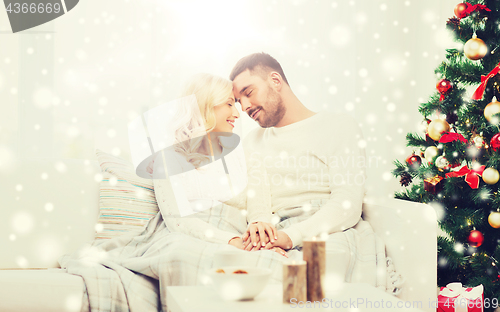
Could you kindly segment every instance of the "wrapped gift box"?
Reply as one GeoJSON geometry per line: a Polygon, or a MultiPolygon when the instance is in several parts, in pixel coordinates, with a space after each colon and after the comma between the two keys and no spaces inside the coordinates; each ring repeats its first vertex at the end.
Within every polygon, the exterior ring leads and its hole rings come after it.
{"type": "Polygon", "coordinates": [[[469,288],[463,287],[461,283],[449,283],[446,287],[442,287],[438,296],[438,305],[437,312],[483,312],[483,304],[484,306],[483,293],[484,290],[482,284],[473,288],[469,288]]]}
{"type": "Polygon", "coordinates": [[[434,177],[424,179],[424,189],[429,192],[435,194],[441,190],[443,186],[443,182],[442,181],[444,178],[440,176],[437,175],[434,177]]]}

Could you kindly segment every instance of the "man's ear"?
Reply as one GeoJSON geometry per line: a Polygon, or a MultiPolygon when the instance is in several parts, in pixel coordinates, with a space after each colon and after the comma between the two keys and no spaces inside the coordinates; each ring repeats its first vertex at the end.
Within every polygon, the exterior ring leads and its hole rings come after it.
{"type": "Polygon", "coordinates": [[[283,85],[283,80],[280,74],[276,72],[271,72],[269,78],[270,76],[270,81],[273,88],[278,92],[280,92],[283,85]]]}

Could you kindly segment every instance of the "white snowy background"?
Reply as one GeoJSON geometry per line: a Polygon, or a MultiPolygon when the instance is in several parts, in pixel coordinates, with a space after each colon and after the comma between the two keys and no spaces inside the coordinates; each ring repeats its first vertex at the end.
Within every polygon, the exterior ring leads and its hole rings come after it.
{"type": "MultiPolygon", "coordinates": [[[[264,51],[275,57],[281,64],[293,90],[304,104],[313,111],[344,111],[353,115],[362,127],[366,142],[367,155],[378,159],[369,164],[367,185],[368,199],[393,197],[394,191],[401,189],[399,183],[390,173],[395,159],[403,160],[413,151],[406,147],[405,133],[418,131],[422,118],[416,108],[435,91],[437,79],[433,70],[444,58],[446,48],[457,47],[444,27],[458,1],[444,0],[392,0],[312,1],[300,0],[246,1],[98,0],[82,0],[74,9],[58,19],[17,34],[12,34],[6,12],[0,9],[0,183],[2,188],[19,193],[23,187],[14,182],[1,179],[2,174],[25,170],[17,165],[24,158],[65,159],[95,159],[95,147],[131,161],[127,128],[128,123],[145,111],[179,96],[179,89],[187,78],[198,72],[207,72],[227,77],[236,61],[250,53],[264,51]]],[[[239,120],[244,135],[258,125],[243,114],[239,120]]],[[[313,140],[327,140],[326,136],[319,134],[313,140]]]]}

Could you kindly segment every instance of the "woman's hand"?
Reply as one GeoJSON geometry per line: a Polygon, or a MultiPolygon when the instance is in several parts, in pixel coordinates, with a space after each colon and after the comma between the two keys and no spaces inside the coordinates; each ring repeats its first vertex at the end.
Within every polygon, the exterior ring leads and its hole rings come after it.
{"type": "Polygon", "coordinates": [[[244,246],[246,250],[249,243],[251,243],[255,248],[260,243],[263,248],[269,241],[272,242],[277,238],[277,231],[273,224],[265,222],[259,222],[254,222],[249,225],[245,233],[242,238],[242,240],[248,243],[244,246]],[[250,240],[247,239],[250,238],[250,240]]]}
{"type": "Polygon", "coordinates": [[[244,241],[243,243],[244,247],[244,250],[250,251],[263,250],[267,249],[270,250],[277,252],[284,256],[288,258],[287,252],[282,248],[277,246],[272,246],[267,236],[266,237],[266,245],[265,247],[261,247],[260,240],[258,245],[253,247],[251,243],[250,245],[250,238],[248,238],[248,241],[244,241]]]}
{"type": "MultiPolygon", "coordinates": [[[[250,236],[249,236],[246,238],[248,239],[243,241],[243,246],[244,250],[249,251],[253,251],[257,250],[264,249],[260,240],[260,236],[258,235],[257,234],[257,239],[256,246],[253,246],[250,236]]],[[[266,244],[270,243],[269,237],[266,234],[265,237],[264,243],[266,246],[266,244]]]]}
{"type": "Polygon", "coordinates": [[[243,241],[241,237],[237,237],[233,238],[227,243],[238,248],[239,249],[244,249],[243,242],[243,241]]]}

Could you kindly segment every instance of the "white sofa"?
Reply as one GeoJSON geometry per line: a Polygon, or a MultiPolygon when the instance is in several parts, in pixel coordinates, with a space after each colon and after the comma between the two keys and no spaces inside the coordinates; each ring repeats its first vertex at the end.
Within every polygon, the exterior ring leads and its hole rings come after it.
{"type": "MultiPolygon", "coordinates": [[[[0,260],[0,311],[5,312],[80,311],[84,287],[83,278],[66,273],[60,269],[57,260],[63,254],[74,251],[88,241],[93,240],[95,233],[94,228],[98,214],[98,181],[95,176],[101,171],[96,161],[68,159],[62,160],[40,159],[22,159],[7,173],[1,176],[0,196],[2,205],[2,218],[0,218],[0,245],[2,249],[0,260]]],[[[436,216],[433,208],[427,205],[392,199],[382,203],[365,203],[363,207],[364,218],[369,221],[376,232],[385,241],[388,256],[392,257],[397,270],[406,278],[404,290],[399,296],[403,300],[422,302],[422,310],[435,311],[428,306],[430,301],[436,300],[437,270],[436,216]]]]}

